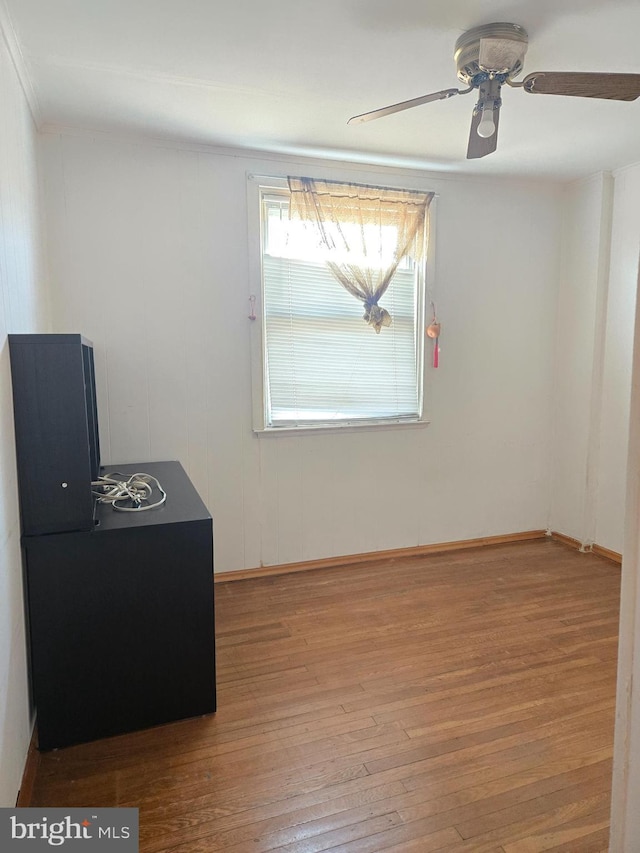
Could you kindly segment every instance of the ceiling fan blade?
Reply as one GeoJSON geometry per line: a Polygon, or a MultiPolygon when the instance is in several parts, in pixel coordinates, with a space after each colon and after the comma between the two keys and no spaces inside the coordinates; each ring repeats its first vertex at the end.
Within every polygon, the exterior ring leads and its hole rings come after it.
{"type": "Polygon", "coordinates": [[[630,101],[634,100],[640,96],[640,74],[612,73],[549,72],[548,72],[535,72],[530,74],[524,79],[522,84],[525,90],[530,93],[550,94],[630,101]]]}
{"type": "Polygon", "coordinates": [[[494,152],[497,147],[500,109],[499,107],[493,110],[493,118],[495,125],[495,131],[490,137],[486,138],[478,135],[478,126],[482,117],[482,110],[474,111],[472,118],[467,153],[467,159],[477,159],[494,152]]]}
{"type": "Polygon", "coordinates": [[[460,90],[456,88],[452,88],[443,90],[413,99],[402,102],[376,110],[352,117],[348,120],[347,124],[353,124],[360,123],[379,118],[437,100],[446,99],[458,94],[465,94],[472,89],[464,90],[460,90]]]}

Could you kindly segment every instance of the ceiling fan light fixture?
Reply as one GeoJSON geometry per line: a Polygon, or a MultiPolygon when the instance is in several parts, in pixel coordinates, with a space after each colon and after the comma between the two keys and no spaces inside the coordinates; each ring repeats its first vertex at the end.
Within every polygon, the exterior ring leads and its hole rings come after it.
{"type": "Polygon", "coordinates": [[[479,137],[486,138],[490,138],[496,131],[496,126],[494,118],[494,101],[488,101],[483,105],[482,116],[476,130],[479,137]]]}

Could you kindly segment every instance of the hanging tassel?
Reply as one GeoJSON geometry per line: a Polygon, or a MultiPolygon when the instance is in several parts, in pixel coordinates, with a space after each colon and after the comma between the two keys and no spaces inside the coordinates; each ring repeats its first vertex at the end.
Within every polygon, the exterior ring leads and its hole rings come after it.
{"type": "Polygon", "coordinates": [[[439,363],[439,338],[441,327],[441,325],[434,316],[432,323],[427,327],[426,332],[427,336],[433,340],[433,367],[438,369],[439,363]]]}

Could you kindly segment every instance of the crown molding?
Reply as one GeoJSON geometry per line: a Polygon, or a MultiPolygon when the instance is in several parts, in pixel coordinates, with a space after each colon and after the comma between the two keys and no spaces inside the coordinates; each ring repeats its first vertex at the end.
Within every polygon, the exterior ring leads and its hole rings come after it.
{"type": "Polygon", "coordinates": [[[27,69],[25,58],[13,24],[9,10],[4,0],[0,0],[0,31],[26,99],[37,131],[41,129],[42,123],[40,106],[36,92],[27,69]]]}

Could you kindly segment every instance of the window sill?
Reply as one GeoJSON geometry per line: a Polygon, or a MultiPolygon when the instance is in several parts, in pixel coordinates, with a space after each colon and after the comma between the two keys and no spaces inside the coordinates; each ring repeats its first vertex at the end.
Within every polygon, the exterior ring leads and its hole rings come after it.
{"type": "Polygon", "coordinates": [[[340,425],[324,425],[316,424],[305,426],[282,427],[258,429],[254,428],[253,433],[259,438],[283,436],[294,436],[308,434],[326,434],[331,433],[381,431],[425,427],[431,423],[428,419],[407,421],[385,421],[362,423],[347,423],[340,425]]]}

